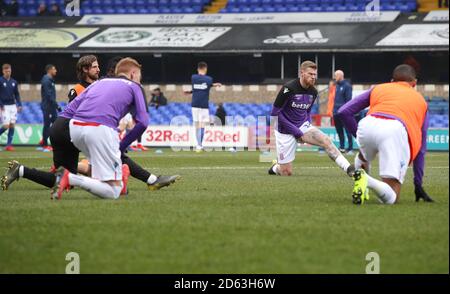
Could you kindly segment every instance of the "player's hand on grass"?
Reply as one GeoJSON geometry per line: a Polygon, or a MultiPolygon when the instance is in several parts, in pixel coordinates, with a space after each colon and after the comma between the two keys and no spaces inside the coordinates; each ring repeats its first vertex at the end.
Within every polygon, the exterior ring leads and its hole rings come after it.
{"type": "Polygon", "coordinates": [[[425,191],[422,186],[418,185],[415,185],[415,188],[416,202],[420,201],[420,199],[423,199],[425,203],[426,202],[434,202],[434,201],[425,191]]]}

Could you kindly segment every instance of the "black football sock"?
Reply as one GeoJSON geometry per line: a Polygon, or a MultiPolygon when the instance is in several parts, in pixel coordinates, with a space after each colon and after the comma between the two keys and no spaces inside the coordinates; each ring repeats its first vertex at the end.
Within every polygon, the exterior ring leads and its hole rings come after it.
{"type": "Polygon", "coordinates": [[[54,173],[42,171],[32,168],[28,168],[24,166],[23,165],[24,170],[23,171],[23,177],[41,185],[51,188],[53,187],[56,181],[56,177],[54,173]]]}
{"type": "Polygon", "coordinates": [[[147,181],[151,175],[152,174],[140,166],[135,162],[128,157],[124,157],[123,159],[122,157],[123,164],[127,164],[129,167],[131,176],[144,182],[145,183],[147,183],[147,181]]]}

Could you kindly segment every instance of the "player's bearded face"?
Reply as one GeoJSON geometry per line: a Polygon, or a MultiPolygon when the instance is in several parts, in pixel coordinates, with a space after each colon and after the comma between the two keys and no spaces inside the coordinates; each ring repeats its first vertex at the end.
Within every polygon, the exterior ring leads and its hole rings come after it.
{"type": "Polygon", "coordinates": [[[87,73],[88,77],[93,80],[98,80],[99,78],[100,69],[98,63],[99,62],[94,62],[89,69],[89,71],[87,73]]]}
{"type": "Polygon", "coordinates": [[[301,78],[305,84],[309,86],[313,86],[315,84],[317,77],[317,71],[316,69],[308,68],[301,72],[301,78]]]}

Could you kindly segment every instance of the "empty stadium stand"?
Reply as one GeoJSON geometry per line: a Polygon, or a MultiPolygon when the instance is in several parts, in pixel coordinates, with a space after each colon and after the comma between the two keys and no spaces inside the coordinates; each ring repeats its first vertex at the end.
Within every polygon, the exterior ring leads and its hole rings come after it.
{"type": "MultiPolygon", "coordinates": [[[[88,14],[173,14],[178,13],[182,14],[203,13],[204,6],[209,4],[212,0],[84,0],[81,4],[81,15],[88,14]]],[[[57,3],[60,7],[61,11],[65,11],[64,4],[65,0],[25,0],[20,3],[19,14],[21,16],[36,16],[39,4],[44,3],[48,6],[57,3]]]]}
{"type": "MultiPolygon", "coordinates": [[[[169,125],[174,117],[179,116],[186,116],[191,122],[191,108],[189,103],[174,102],[160,108],[149,107],[150,120],[149,125],[169,125]]],[[[260,116],[269,116],[272,105],[271,103],[223,103],[228,116],[239,116],[245,119],[248,115],[256,118],[260,116]]],[[[433,100],[429,101],[430,117],[430,127],[435,128],[448,128],[449,120],[449,105],[448,100],[444,100],[440,97],[439,100],[433,100]]],[[[42,123],[42,112],[39,102],[23,102],[23,111],[18,116],[17,124],[27,124],[42,123]]],[[[215,104],[210,102],[210,113],[215,114],[215,104]]],[[[312,114],[318,114],[317,104],[312,111],[312,114]]],[[[66,106],[66,102],[59,102],[62,107],[66,106]]]]}
{"type": "MultiPolygon", "coordinates": [[[[266,116],[270,115],[271,106],[278,90],[280,85],[272,84],[267,85],[227,85],[217,89],[213,89],[211,94],[210,113],[214,115],[216,106],[214,103],[223,102],[228,116],[240,116],[244,118],[248,116],[266,116]]],[[[157,87],[161,88],[169,102],[167,106],[163,106],[156,109],[153,107],[149,107],[150,119],[149,125],[169,125],[173,117],[181,115],[191,119],[190,96],[183,95],[183,91],[190,89],[190,85],[157,85],[145,84],[144,89],[148,92],[157,87]]],[[[449,85],[443,85],[427,84],[418,86],[418,91],[422,93],[429,105],[430,117],[430,127],[437,128],[448,128],[449,124],[449,85]]],[[[23,103],[23,110],[18,116],[18,124],[31,123],[42,123],[42,112],[40,106],[40,85],[32,84],[20,84],[20,91],[23,103]]],[[[315,105],[312,111],[313,114],[323,114],[326,112],[327,96],[327,85],[318,85],[317,87],[321,94],[319,100],[320,105],[315,105]]],[[[56,87],[58,100],[61,106],[65,107],[68,90],[74,86],[57,84],[56,87]]],[[[359,85],[353,85],[354,91],[360,91],[368,89],[369,85],[359,85]]]]}
{"type": "MultiPolygon", "coordinates": [[[[213,13],[217,12],[226,13],[262,13],[285,12],[351,12],[364,11],[366,6],[372,0],[227,0],[129,0],[83,0],[81,6],[81,15],[88,14],[174,14],[181,13],[185,14],[196,13],[213,13]]],[[[39,4],[44,3],[48,7],[52,4],[56,4],[60,6],[61,11],[64,12],[64,0],[25,0],[20,1],[19,12],[20,16],[36,16],[39,4]]],[[[395,11],[409,12],[417,10],[417,0],[380,0],[380,9],[384,11],[395,11]]]]}
{"type": "MultiPolygon", "coordinates": [[[[365,11],[367,4],[373,1],[365,0],[228,0],[227,7],[221,10],[222,13],[252,13],[295,12],[350,12],[365,11]]],[[[417,4],[416,0],[400,0],[396,1],[390,0],[380,0],[380,9],[384,11],[396,11],[409,12],[417,10],[417,4]]]]}

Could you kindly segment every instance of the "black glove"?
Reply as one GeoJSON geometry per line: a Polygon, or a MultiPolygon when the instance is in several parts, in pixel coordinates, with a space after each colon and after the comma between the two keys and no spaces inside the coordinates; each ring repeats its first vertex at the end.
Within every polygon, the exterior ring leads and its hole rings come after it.
{"type": "Polygon", "coordinates": [[[62,109],[59,105],[57,108],[58,113],[59,112],[63,111],[62,110],[62,109]]]}
{"type": "Polygon", "coordinates": [[[434,202],[434,200],[424,191],[423,187],[419,185],[415,185],[415,189],[416,201],[417,202],[421,199],[425,200],[423,201],[426,202],[434,202]]]}

